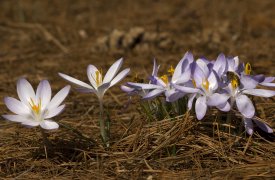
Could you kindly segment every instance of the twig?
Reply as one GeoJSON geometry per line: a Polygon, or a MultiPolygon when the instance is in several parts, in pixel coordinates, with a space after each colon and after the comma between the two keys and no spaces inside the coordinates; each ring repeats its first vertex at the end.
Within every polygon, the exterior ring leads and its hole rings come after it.
{"type": "Polygon", "coordinates": [[[252,136],[253,135],[250,135],[245,147],[242,153],[244,156],[245,154],[251,140],[252,136]]]}
{"type": "Polygon", "coordinates": [[[68,53],[69,51],[65,46],[60,43],[60,41],[59,41],[47,30],[40,24],[36,23],[35,24],[29,23],[16,23],[8,22],[7,24],[10,26],[20,28],[37,29],[41,31],[43,34],[46,40],[47,41],[52,42],[58,47],[65,53],[68,53]]]}

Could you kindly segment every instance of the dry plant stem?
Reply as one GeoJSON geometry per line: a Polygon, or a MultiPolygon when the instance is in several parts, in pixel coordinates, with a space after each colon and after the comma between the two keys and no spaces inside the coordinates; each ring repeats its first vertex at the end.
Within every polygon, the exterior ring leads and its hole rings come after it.
{"type": "Polygon", "coordinates": [[[106,127],[105,118],[104,119],[104,114],[103,99],[101,98],[99,98],[100,114],[99,122],[100,126],[100,131],[101,137],[103,142],[106,147],[109,147],[109,135],[110,133],[106,131],[109,131],[109,128],[106,127]]]}

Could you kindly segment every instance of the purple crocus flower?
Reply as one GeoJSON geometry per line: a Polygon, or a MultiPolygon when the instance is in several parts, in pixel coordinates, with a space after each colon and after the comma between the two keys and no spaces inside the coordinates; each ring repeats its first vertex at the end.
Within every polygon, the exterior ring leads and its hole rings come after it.
{"type": "Polygon", "coordinates": [[[235,103],[236,101],[237,108],[240,112],[245,118],[252,118],[255,114],[255,109],[252,102],[246,95],[250,95],[262,97],[270,97],[275,96],[275,91],[262,89],[255,89],[258,84],[258,82],[254,80],[249,76],[245,75],[241,75],[239,78],[236,74],[234,77],[232,77],[231,81],[227,87],[225,89],[228,93],[230,97],[231,104],[235,103]]]}
{"type": "Polygon", "coordinates": [[[160,77],[157,76],[157,74],[159,67],[154,60],[154,66],[152,76],[151,76],[149,84],[143,83],[137,83],[129,82],[126,84],[130,87],[136,88],[140,88],[144,90],[149,92],[147,94],[143,96],[143,99],[152,99],[164,93],[166,97],[166,101],[171,102],[178,100],[181,97],[185,95],[186,94],[174,88],[175,85],[183,84],[190,80],[191,73],[190,64],[192,63],[193,59],[193,57],[191,53],[187,52],[178,64],[175,69],[171,67],[168,71],[170,74],[170,76],[166,75],[164,75],[160,77]]]}
{"type": "MultiPolygon", "coordinates": [[[[130,85],[129,82],[127,85],[123,85],[121,86],[121,90],[125,92],[129,95],[133,95],[137,94],[141,96],[145,96],[148,92],[148,89],[143,89],[140,87],[134,85],[130,85]]],[[[160,65],[157,64],[155,58],[153,62],[154,63],[153,68],[152,74],[151,75],[149,79],[150,79],[149,84],[157,84],[157,80],[156,79],[160,65]]],[[[136,83],[140,83],[139,80],[138,76],[136,74],[136,78],[135,76],[134,80],[136,83]]]]}
{"type": "MultiPolygon", "coordinates": [[[[228,99],[229,99],[228,95],[219,93],[218,92],[219,85],[217,73],[213,70],[209,69],[209,67],[206,62],[200,59],[193,63],[193,73],[192,86],[190,82],[189,83],[189,87],[187,88],[194,88],[194,92],[189,95],[188,106],[189,110],[190,109],[192,108],[193,100],[196,98],[195,108],[197,119],[200,120],[205,116],[207,109],[208,106],[215,106],[224,111],[229,111],[230,107],[228,103],[228,99]]],[[[175,85],[176,88],[181,91],[186,93],[190,93],[190,89],[189,92],[186,91],[187,87],[179,86],[180,85],[175,85]]]]}

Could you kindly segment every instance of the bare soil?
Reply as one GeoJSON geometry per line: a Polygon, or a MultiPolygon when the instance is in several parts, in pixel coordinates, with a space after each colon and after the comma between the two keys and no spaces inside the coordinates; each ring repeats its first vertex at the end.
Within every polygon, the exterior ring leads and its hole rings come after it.
{"type": "MultiPolygon", "coordinates": [[[[244,62],[251,62],[254,73],[262,73],[275,76],[275,1],[241,0],[222,1],[216,0],[170,1],[158,0],[122,1],[55,0],[41,1],[27,0],[23,1],[13,0],[1,0],[0,8],[0,99],[9,96],[17,97],[16,90],[16,80],[20,77],[25,77],[35,86],[43,79],[48,79],[51,83],[54,93],[68,84],[56,74],[62,72],[87,81],[86,68],[88,64],[93,64],[105,70],[116,60],[123,56],[125,60],[123,67],[131,67],[131,74],[125,81],[130,80],[137,74],[145,79],[151,71],[153,57],[161,64],[162,71],[178,62],[186,51],[191,51],[197,58],[203,56],[214,60],[222,52],[229,56],[238,56],[244,62]]],[[[210,111],[207,117],[200,123],[195,119],[192,113],[178,117],[173,121],[166,119],[160,121],[148,122],[145,116],[137,112],[139,102],[136,98],[127,108],[128,97],[117,86],[110,89],[105,98],[105,104],[109,111],[112,120],[110,149],[105,149],[102,145],[99,135],[98,119],[99,109],[96,97],[91,94],[81,94],[73,90],[66,100],[66,110],[55,119],[62,126],[57,130],[46,133],[52,145],[45,154],[40,128],[28,128],[0,119],[0,178],[37,179],[166,179],[263,179],[275,177],[275,150],[274,135],[265,136],[259,131],[249,138],[244,132],[238,135],[230,133],[216,120],[219,113],[214,110],[210,111]],[[177,152],[171,153],[174,148],[177,152]]],[[[270,124],[274,130],[275,124],[275,99],[256,98],[258,115],[262,119],[270,124]]],[[[231,125],[233,129],[242,125],[237,114],[231,125]]],[[[0,104],[0,114],[9,113],[2,100],[0,104]]]]}

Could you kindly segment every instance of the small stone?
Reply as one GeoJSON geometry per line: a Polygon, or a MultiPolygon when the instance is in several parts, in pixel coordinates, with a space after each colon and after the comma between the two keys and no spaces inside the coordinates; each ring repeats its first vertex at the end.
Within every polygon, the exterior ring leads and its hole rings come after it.
{"type": "Polygon", "coordinates": [[[136,47],[134,48],[134,52],[135,51],[139,53],[148,52],[150,49],[150,47],[148,43],[143,43],[136,45],[136,47]]]}
{"type": "Polygon", "coordinates": [[[169,34],[165,32],[163,32],[159,34],[158,37],[158,41],[160,41],[164,40],[169,39],[169,34]]]}
{"type": "Polygon", "coordinates": [[[146,42],[153,43],[157,41],[158,34],[156,33],[151,33],[145,32],[143,38],[144,42],[146,42]]]}
{"type": "Polygon", "coordinates": [[[139,27],[135,27],[137,28],[131,28],[129,32],[125,35],[125,38],[124,38],[122,43],[124,48],[127,49],[131,49],[135,47],[136,45],[137,44],[141,42],[142,40],[142,38],[144,34],[144,29],[139,27]]]}
{"type": "Polygon", "coordinates": [[[104,36],[99,38],[96,40],[96,46],[94,50],[103,51],[108,51],[109,47],[108,48],[108,43],[109,39],[108,36],[104,36]]]}
{"type": "Polygon", "coordinates": [[[122,31],[120,31],[116,29],[115,30],[114,29],[110,35],[109,40],[109,44],[110,50],[117,50],[122,48],[122,43],[125,33],[122,31]]]}
{"type": "Polygon", "coordinates": [[[165,39],[159,42],[158,46],[160,47],[158,48],[165,49],[171,49],[174,43],[171,39],[167,38],[168,39],[165,39]]]}
{"type": "Polygon", "coordinates": [[[86,39],[88,36],[85,30],[82,29],[78,31],[80,37],[84,39],[86,39]]]}

